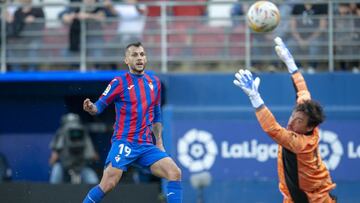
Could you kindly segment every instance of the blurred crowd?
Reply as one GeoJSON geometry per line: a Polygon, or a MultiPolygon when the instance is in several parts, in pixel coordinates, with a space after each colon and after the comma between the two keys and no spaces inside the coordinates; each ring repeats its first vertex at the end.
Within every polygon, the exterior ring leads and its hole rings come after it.
{"type": "MultiPolygon", "coordinates": [[[[272,39],[276,36],[282,37],[300,62],[299,66],[305,71],[312,73],[320,71],[328,71],[328,62],[331,52],[335,63],[335,70],[359,72],[359,47],[360,1],[350,1],[346,3],[334,3],[332,9],[333,21],[329,22],[329,3],[292,0],[277,1],[281,16],[281,23],[275,31],[270,33],[251,33],[249,38],[246,34],[246,27],[245,14],[252,1],[235,1],[231,4],[190,4],[194,2],[220,2],[220,0],[199,0],[193,1],[181,0],[178,2],[186,2],[190,5],[170,5],[167,9],[167,31],[168,61],[180,64],[184,61],[192,61],[191,66],[200,66],[197,61],[209,61],[214,62],[208,65],[210,70],[214,63],[218,64],[230,61],[237,62],[246,60],[247,40],[250,48],[251,67],[263,71],[275,71],[279,64],[272,47],[272,39]],[[331,41],[329,31],[333,33],[331,41]]],[[[81,65],[81,60],[85,59],[87,70],[96,70],[117,69],[122,66],[123,47],[130,42],[141,41],[148,47],[148,53],[151,61],[161,61],[161,28],[164,28],[161,17],[161,8],[152,1],[148,0],[71,0],[66,2],[58,0],[16,0],[3,3],[2,15],[6,29],[0,31],[6,35],[6,67],[8,71],[22,71],[55,70],[63,69],[78,70],[81,65]]],[[[218,71],[226,71],[226,66],[218,71]]]]}
{"type": "MultiPolygon", "coordinates": [[[[273,32],[266,34],[260,34],[254,35],[253,42],[255,46],[251,53],[256,56],[271,54],[275,56],[272,46],[266,47],[260,46],[266,42],[271,43],[276,36],[281,37],[289,47],[296,58],[303,58],[298,65],[310,73],[316,72],[318,68],[320,60],[315,58],[328,58],[329,42],[328,18],[329,12],[328,3],[305,2],[294,0],[284,0],[282,4],[278,4],[281,17],[281,22],[278,28],[273,32]]],[[[334,55],[346,58],[346,56],[356,55],[360,51],[358,42],[360,38],[360,30],[358,30],[360,23],[360,3],[337,3],[334,7],[332,15],[334,16],[333,21],[333,50],[334,55]]],[[[352,71],[358,73],[360,57],[353,57],[353,59],[344,59],[338,60],[337,66],[337,70],[344,71],[352,71]]],[[[231,16],[239,16],[244,15],[249,6],[239,2],[232,9],[231,16]]],[[[277,63],[271,63],[266,65],[268,71],[273,71],[277,63]]]]}

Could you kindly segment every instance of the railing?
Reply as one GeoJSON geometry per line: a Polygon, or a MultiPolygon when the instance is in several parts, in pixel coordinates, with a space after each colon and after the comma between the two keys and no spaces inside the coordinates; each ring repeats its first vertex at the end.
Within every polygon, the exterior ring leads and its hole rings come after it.
{"type": "MultiPolygon", "coordinates": [[[[5,3],[0,5],[2,15],[1,28],[1,72],[13,71],[46,70],[58,70],[67,69],[85,71],[96,69],[110,69],[123,64],[124,47],[129,43],[135,40],[142,41],[147,51],[150,63],[157,71],[168,72],[180,70],[185,71],[202,71],[201,66],[212,66],[222,64],[226,68],[218,69],[209,69],[216,71],[233,71],[238,64],[250,69],[258,66],[259,70],[272,71],[266,67],[279,66],[279,61],[274,53],[272,39],[279,34],[286,42],[298,61],[304,62],[303,67],[320,64],[318,70],[333,71],[338,70],[337,65],[344,63],[351,63],[350,66],[358,66],[360,59],[359,51],[360,43],[360,15],[338,15],[336,11],[339,1],[323,1],[327,6],[327,14],[313,17],[313,21],[324,17],[327,23],[326,29],[321,30],[321,37],[311,45],[315,51],[303,51],[293,38],[289,24],[291,19],[301,20],[304,16],[291,16],[285,6],[293,5],[282,1],[279,5],[281,12],[287,12],[286,16],[282,16],[280,26],[273,32],[269,34],[251,32],[247,27],[245,15],[231,16],[230,11],[235,1],[184,2],[180,1],[173,1],[157,2],[151,1],[140,4],[148,7],[148,15],[139,16],[132,18],[109,17],[92,27],[84,20],[80,21],[79,51],[69,51],[69,34],[70,26],[65,24],[57,17],[57,13],[70,5],[84,11],[88,8],[85,4],[44,3],[34,4],[33,7],[42,7],[46,15],[44,19],[38,18],[31,25],[37,29],[25,29],[21,31],[18,37],[9,37],[5,31],[9,25],[4,19],[6,13],[22,5],[5,3]],[[121,28],[124,22],[130,27],[121,28]],[[135,24],[142,27],[131,27],[135,24]],[[185,70],[180,69],[176,67],[185,67],[185,70]]],[[[303,34],[313,32],[312,29],[302,29],[298,26],[298,31],[303,34]]],[[[250,3],[241,1],[243,7],[250,3]]],[[[118,6],[131,4],[114,4],[118,6]]]]}

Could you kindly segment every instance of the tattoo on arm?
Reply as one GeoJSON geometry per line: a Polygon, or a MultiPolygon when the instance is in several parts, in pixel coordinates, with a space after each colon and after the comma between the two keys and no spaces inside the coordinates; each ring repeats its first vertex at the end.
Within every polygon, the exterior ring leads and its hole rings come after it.
{"type": "Polygon", "coordinates": [[[162,138],[162,124],[160,123],[154,123],[153,126],[153,132],[156,139],[157,140],[161,140],[162,138]]]}

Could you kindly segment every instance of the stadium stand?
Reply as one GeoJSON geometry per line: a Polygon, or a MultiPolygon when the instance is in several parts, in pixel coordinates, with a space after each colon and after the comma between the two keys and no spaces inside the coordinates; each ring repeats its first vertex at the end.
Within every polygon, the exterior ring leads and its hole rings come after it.
{"type": "MultiPolygon", "coordinates": [[[[206,63],[210,59],[220,65],[229,62],[246,61],[247,68],[254,68],[265,71],[270,69],[252,66],[258,64],[265,67],[269,65],[277,65],[274,53],[269,53],[273,45],[270,39],[263,43],[255,43],[256,36],[263,35],[250,32],[246,25],[245,13],[248,2],[216,0],[210,1],[199,0],[195,1],[184,0],[180,1],[156,1],[142,0],[137,2],[147,6],[145,25],[142,35],[142,39],[149,49],[148,53],[152,58],[155,64],[161,64],[165,71],[175,71],[172,63],[181,64],[185,58],[187,62],[206,63]],[[256,50],[262,50],[266,53],[254,54],[256,50]],[[164,7],[166,12],[162,13],[161,7],[164,7]],[[163,35],[166,43],[161,40],[163,35]],[[167,60],[163,60],[164,54],[167,60]]],[[[68,38],[68,27],[62,23],[58,16],[62,9],[72,3],[68,1],[49,0],[41,1],[37,0],[33,3],[44,8],[45,17],[44,21],[39,19],[37,23],[45,23],[45,29],[23,33],[23,37],[36,36],[41,40],[33,46],[20,46],[13,44],[11,38],[2,48],[8,51],[2,51],[1,70],[5,72],[12,69],[9,65],[16,63],[20,64],[35,64],[39,70],[79,70],[94,69],[91,64],[100,64],[99,69],[107,69],[110,64],[122,64],[122,55],[118,50],[126,46],[126,42],[119,41],[115,36],[123,37],[118,32],[117,25],[121,23],[121,19],[109,16],[102,24],[101,29],[85,29],[82,38],[82,47],[88,47],[75,54],[64,54],[68,46],[66,42],[68,38]],[[28,57],[18,60],[13,57],[13,52],[34,53],[28,57]],[[92,36],[103,34],[102,43],[92,43],[88,41],[92,36]],[[95,49],[102,50],[103,54],[94,57],[91,53],[95,49]],[[36,46],[36,51],[31,49],[36,46]]],[[[359,32],[358,25],[360,21],[360,14],[357,1],[344,2],[342,7],[349,7],[351,14],[345,16],[337,10],[342,6],[335,2],[325,2],[332,12],[323,16],[327,20],[326,37],[321,42],[322,51],[317,54],[295,53],[299,61],[304,62],[304,71],[313,60],[319,65],[318,71],[359,71],[359,56],[355,54],[360,44],[358,40],[359,32]],[[351,36],[344,40],[340,39],[345,31],[351,36]],[[353,22],[350,27],[341,22],[353,22]]],[[[290,42],[289,47],[297,47],[291,43],[291,34],[290,29],[283,29],[290,21],[283,19],[279,27],[279,31],[283,38],[290,42]]],[[[278,8],[290,15],[294,1],[284,1],[278,8]]],[[[18,3],[10,3],[6,9],[13,12],[18,3]]],[[[211,71],[226,71],[226,69],[211,69],[211,71]]],[[[114,1],[115,6],[124,3],[114,1]]],[[[6,41],[6,35],[2,35],[2,41],[6,41]]],[[[303,29],[298,32],[309,32],[303,29]]],[[[100,1],[97,6],[103,6],[100,1]]],[[[5,9],[4,5],[0,5],[5,9]]]]}

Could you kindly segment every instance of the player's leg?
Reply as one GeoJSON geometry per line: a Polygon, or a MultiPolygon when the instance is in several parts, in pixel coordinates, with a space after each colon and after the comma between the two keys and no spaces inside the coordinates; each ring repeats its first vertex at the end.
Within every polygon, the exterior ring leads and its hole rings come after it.
{"type": "Polygon", "coordinates": [[[101,178],[100,184],[97,185],[90,190],[83,201],[83,203],[97,203],[101,201],[105,195],[107,193],[113,189],[117,184],[120,180],[121,177],[123,173],[123,170],[113,167],[112,168],[111,162],[106,168],[103,173],[102,180],[101,178]]]}
{"type": "Polygon", "coordinates": [[[168,203],[181,203],[182,201],[182,197],[181,176],[181,171],[179,167],[176,164],[170,157],[166,157],[166,158],[161,159],[156,162],[152,164],[150,168],[153,174],[159,177],[164,178],[168,180],[167,191],[167,197],[168,203]]]}
{"type": "Polygon", "coordinates": [[[182,201],[181,175],[181,171],[174,161],[164,152],[162,151],[154,145],[146,145],[142,146],[141,155],[136,162],[143,166],[150,166],[151,173],[159,177],[167,179],[169,181],[167,187],[167,197],[168,203],[181,203],[182,201]]]}
{"type": "Polygon", "coordinates": [[[176,164],[170,157],[166,157],[166,158],[161,159],[151,165],[150,169],[153,174],[159,177],[164,178],[170,181],[180,181],[181,179],[181,171],[179,167],[176,164]]]}
{"type": "Polygon", "coordinates": [[[127,166],[137,158],[136,150],[132,150],[129,146],[131,146],[127,143],[122,141],[118,141],[113,143],[108,155],[105,163],[106,167],[104,171],[101,179],[100,184],[91,189],[84,199],[83,203],[90,203],[99,202],[103,199],[104,195],[113,189],[117,184],[120,180],[123,172],[127,170],[127,166]]]}

